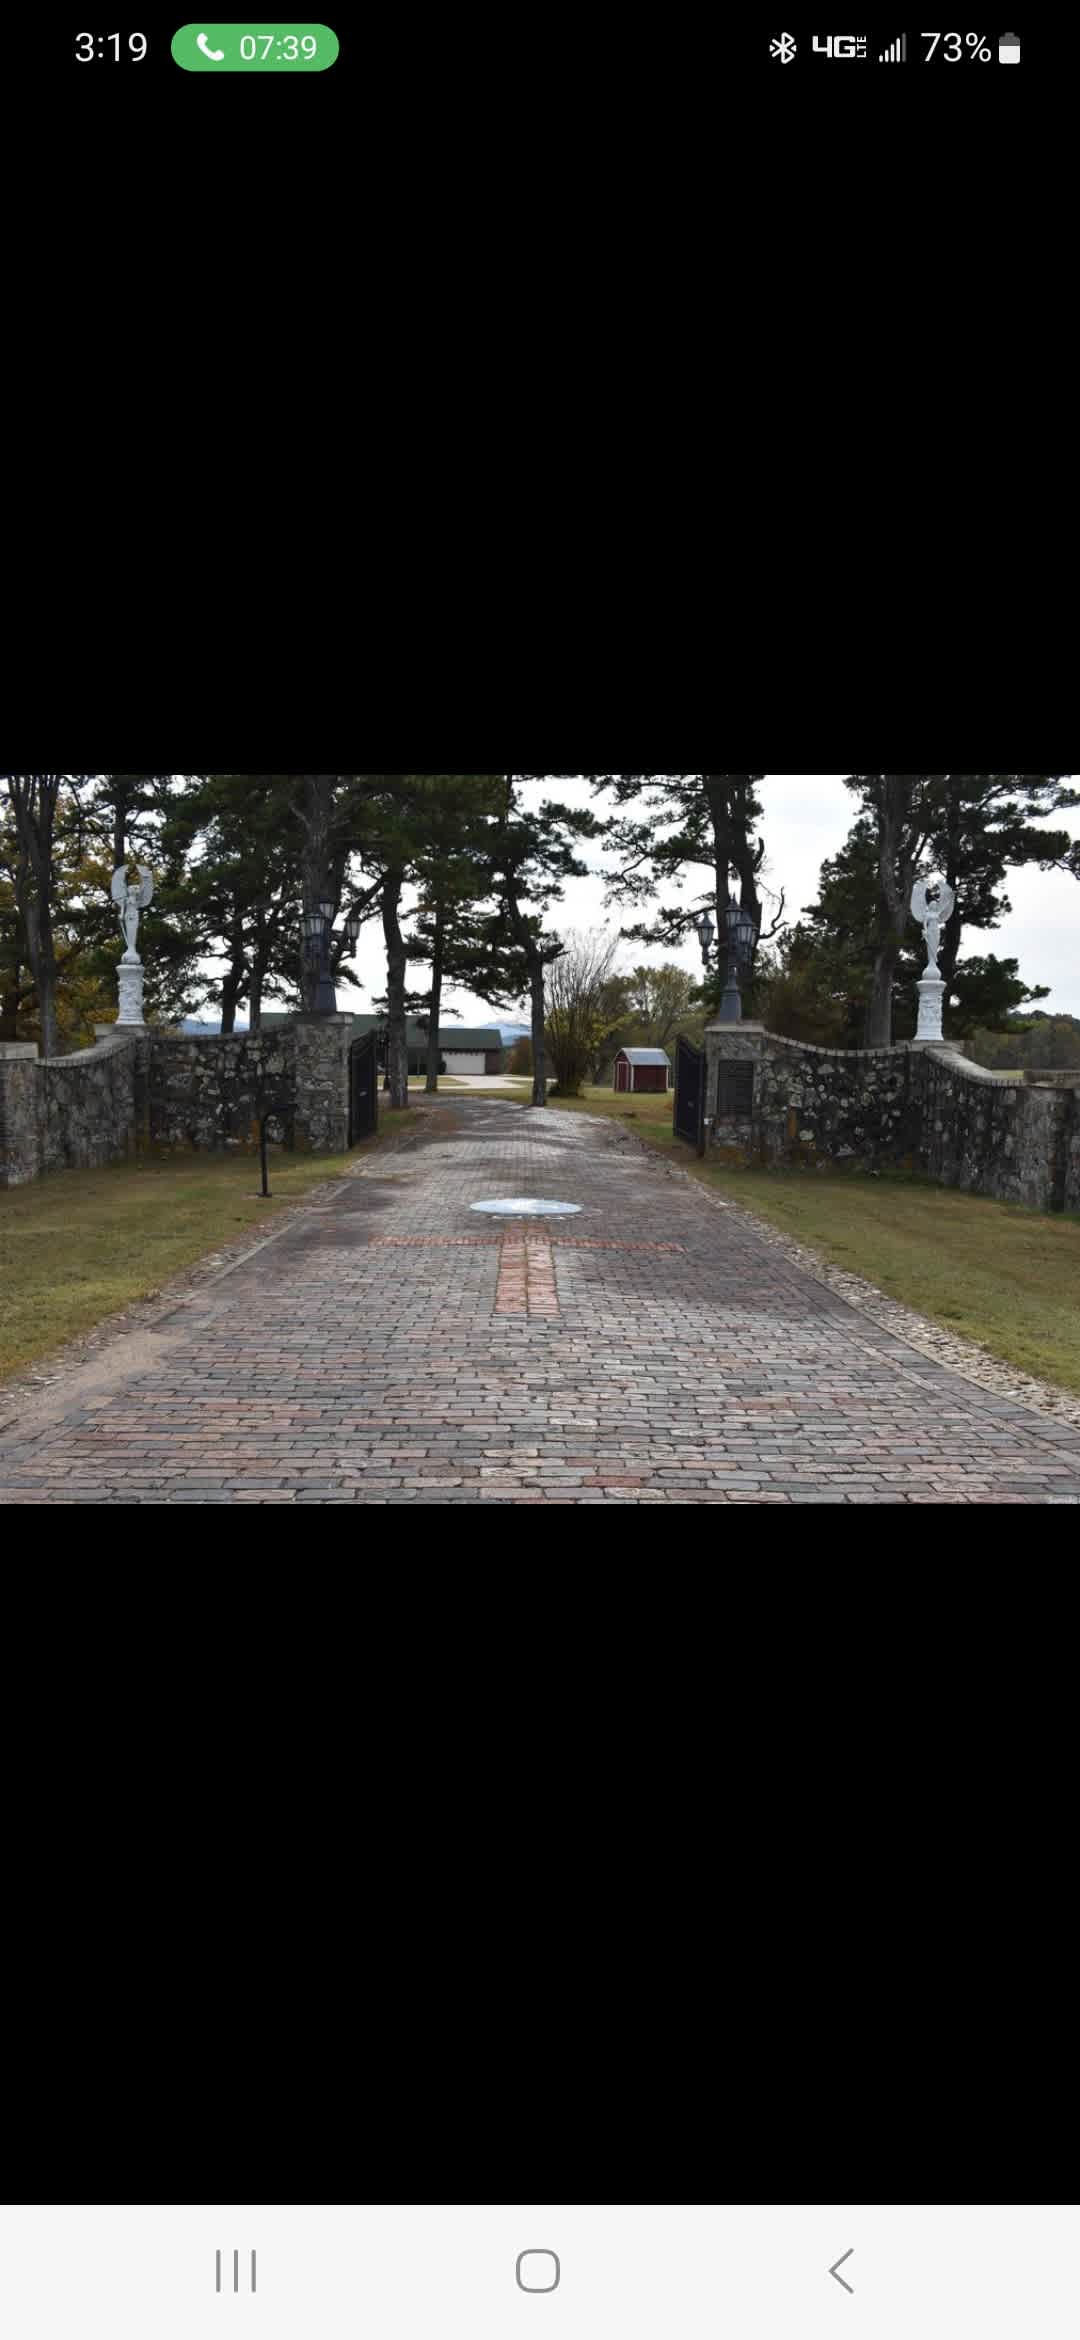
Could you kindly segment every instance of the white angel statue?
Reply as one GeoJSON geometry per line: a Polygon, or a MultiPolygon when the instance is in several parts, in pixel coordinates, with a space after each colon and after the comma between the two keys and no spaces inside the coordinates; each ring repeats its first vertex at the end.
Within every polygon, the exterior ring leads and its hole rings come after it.
{"type": "Polygon", "coordinates": [[[920,878],[914,886],[911,901],[911,914],[924,928],[928,967],[938,974],[937,963],[942,931],[950,916],[955,905],[955,893],[946,881],[932,877],[926,880],[920,878]],[[933,889],[935,898],[931,900],[928,896],[928,887],[933,889]]]}
{"type": "Polygon", "coordinates": [[[137,959],[136,944],[140,912],[147,907],[154,894],[154,882],[151,871],[140,866],[138,882],[128,882],[126,868],[120,866],[114,871],[110,891],[120,911],[123,928],[128,947],[124,957],[130,962],[137,959]]]}

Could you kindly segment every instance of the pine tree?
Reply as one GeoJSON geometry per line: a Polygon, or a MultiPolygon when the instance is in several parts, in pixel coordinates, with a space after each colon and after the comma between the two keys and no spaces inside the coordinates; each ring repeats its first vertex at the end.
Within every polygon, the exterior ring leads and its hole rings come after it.
{"type": "Polygon", "coordinates": [[[61,790],[74,801],[91,776],[54,773],[0,775],[7,794],[13,833],[12,863],[14,904],[33,980],[40,1022],[42,1057],[56,1056],[58,1043],[57,1002],[57,960],[55,922],[57,875],[55,840],[61,790]]]}
{"type": "Polygon", "coordinates": [[[482,910],[483,892],[492,885],[488,849],[491,828],[499,809],[499,775],[435,775],[418,777],[414,806],[420,830],[411,874],[420,892],[409,955],[427,963],[432,973],[427,991],[408,994],[407,1007],[418,1011],[428,1024],[426,1090],[435,1093],[438,1083],[439,1040],[444,984],[477,992],[476,978],[485,982],[491,975],[489,929],[482,910]]]}
{"type": "Polygon", "coordinates": [[[620,864],[610,883],[610,898],[616,903],[649,905],[650,917],[623,930],[625,938],[672,946],[689,938],[703,909],[711,912],[715,933],[716,965],[702,992],[706,1006],[715,1013],[724,984],[727,959],[726,912],[736,904],[748,911],[755,925],[748,972],[750,982],[759,941],[777,933],[783,918],[784,898],[781,892],[771,926],[763,937],[765,844],[758,832],[763,813],[759,790],[763,774],[655,775],[592,775],[595,791],[612,796],[618,809],[610,834],[620,864]],[[657,903],[659,888],[670,885],[678,892],[701,871],[691,903],[657,903]]]}
{"type": "Polygon", "coordinates": [[[294,816],[295,792],[287,776],[247,774],[195,776],[173,800],[160,842],[166,866],[152,909],[161,913],[166,929],[178,937],[193,933],[198,955],[222,957],[221,1031],[233,1032],[238,1010],[247,1004],[251,1030],[259,1028],[264,997],[294,995],[298,971],[298,935],[301,894],[301,834],[294,816]]]}
{"type": "Polygon", "coordinates": [[[1044,868],[1063,868],[1080,877],[1080,840],[1073,844],[1066,833],[1039,829],[1036,817],[1077,806],[1080,799],[1057,775],[853,775],[845,783],[862,801],[875,849],[875,896],[871,921],[872,963],[863,1034],[865,1046],[888,1046],[893,1037],[893,996],[905,947],[918,943],[910,912],[912,890],[920,870],[944,875],[956,893],[955,908],[945,929],[939,964],[947,987],[954,988],[960,940],[965,925],[984,929],[996,925],[1010,906],[1001,891],[1007,867],[1032,862],[1044,868]]]}

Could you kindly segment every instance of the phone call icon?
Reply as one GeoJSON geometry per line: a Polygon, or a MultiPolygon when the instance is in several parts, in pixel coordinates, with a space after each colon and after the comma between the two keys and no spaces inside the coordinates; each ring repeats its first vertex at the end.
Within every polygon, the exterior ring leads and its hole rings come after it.
{"type": "Polygon", "coordinates": [[[225,54],[224,50],[216,50],[210,47],[208,36],[200,31],[196,40],[196,46],[205,57],[214,62],[220,62],[224,60],[225,54]]]}

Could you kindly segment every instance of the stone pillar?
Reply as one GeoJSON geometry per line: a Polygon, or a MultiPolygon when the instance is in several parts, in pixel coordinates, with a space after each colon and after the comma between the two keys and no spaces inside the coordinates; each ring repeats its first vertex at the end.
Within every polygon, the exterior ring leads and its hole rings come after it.
{"type": "Polygon", "coordinates": [[[36,1043],[0,1043],[0,1188],[30,1182],[41,1173],[43,1153],[42,1109],[43,1099],[36,1043]]]}
{"type": "Polygon", "coordinates": [[[344,1153],[348,1142],[348,1102],[349,1048],[353,1033],[352,1016],[308,1013],[295,1016],[292,1027],[295,1035],[295,1109],[294,1138],[297,1151],[344,1153]]]}
{"type": "Polygon", "coordinates": [[[140,960],[129,961],[126,956],[120,962],[118,968],[119,1004],[117,1022],[122,1027],[142,1027],[144,1023],[143,1008],[144,969],[140,960]]]}
{"type": "Polygon", "coordinates": [[[707,1145],[711,1144],[748,1161],[752,1158],[754,1128],[758,1107],[758,1068],[766,1052],[767,1031],[763,1024],[750,1021],[730,1022],[718,1019],[706,1026],[704,1037],[706,1065],[705,1125],[707,1145]],[[738,1074],[754,1076],[740,1082],[748,1097],[737,1101],[740,1108],[717,1119],[717,1103],[721,1072],[730,1068],[738,1074]]]}
{"type": "Polygon", "coordinates": [[[928,972],[918,982],[919,1008],[916,1043],[941,1045],[943,1037],[943,1005],[945,986],[941,978],[935,974],[928,972]]]}

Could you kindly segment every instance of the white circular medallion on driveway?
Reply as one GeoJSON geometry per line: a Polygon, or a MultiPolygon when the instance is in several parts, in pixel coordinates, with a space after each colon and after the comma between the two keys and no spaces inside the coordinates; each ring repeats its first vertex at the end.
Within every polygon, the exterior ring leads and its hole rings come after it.
{"type": "Polygon", "coordinates": [[[543,1199],[518,1197],[494,1199],[475,1202],[468,1207],[475,1212],[499,1215],[559,1215],[577,1213],[582,1207],[571,1203],[543,1199]]]}

